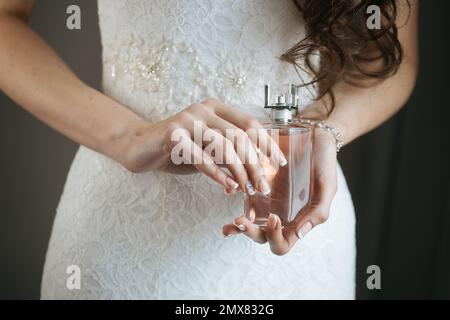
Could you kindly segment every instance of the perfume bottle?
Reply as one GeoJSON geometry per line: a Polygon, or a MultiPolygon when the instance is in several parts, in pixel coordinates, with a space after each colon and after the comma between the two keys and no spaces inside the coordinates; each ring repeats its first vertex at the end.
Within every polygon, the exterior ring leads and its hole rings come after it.
{"type": "Polygon", "coordinates": [[[258,225],[265,228],[270,212],[279,216],[283,226],[293,221],[301,209],[309,203],[312,186],[311,179],[314,131],[312,127],[307,126],[296,123],[293,119],[298,110],[298,87],[292,84],[282,86],[281,90],[272,95],[270,85],[265,85],[265,108],[270,110],[270,119],[261,123],[264,128],[278,145],[287,160],[287,165],[276,167],[268,161],[263,162],[264,174],[269,184],[271,191],[268,195],[258,192],[254,195],[245,195],[245,216],[258,225]]]}

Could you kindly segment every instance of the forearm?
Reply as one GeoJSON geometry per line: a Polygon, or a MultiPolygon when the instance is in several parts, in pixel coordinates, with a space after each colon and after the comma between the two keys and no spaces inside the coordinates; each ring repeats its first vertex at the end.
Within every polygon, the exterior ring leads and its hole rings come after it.
{"type": "Polygon", "coordinates": [[[17,103],[48,125],[80,144],[84,145],[121,162],[126,161],[122,158],[133,128],[138,128],[144,121],[134,113],[108,97],[84,84],[39,36],[32,31],[25,22],[13,15],[1,13],[0,18],[0,89],[17,103]]]}
{"type": "MultiPolygon", "coordinates": [[[[188,170],[175,170],[170,160],[170,147],[171,143],[169,131],[170,123],[190,130],[196,115],[202,122],[209,114],[202,112],[194,115],[193,108],[156,123],[149,123],[117,102],[84,84],[42,39],[30,29],[26,23],[15,14],[3,13],[0,0],[0,89],[17,103],[48,125],[76,142],[99,152],[117,161],[133,172],[141,172],[151,170],[163,170],[184,173],[188,170]]],[[[224,171],[221,177],[229,177],[224,171]]]]}

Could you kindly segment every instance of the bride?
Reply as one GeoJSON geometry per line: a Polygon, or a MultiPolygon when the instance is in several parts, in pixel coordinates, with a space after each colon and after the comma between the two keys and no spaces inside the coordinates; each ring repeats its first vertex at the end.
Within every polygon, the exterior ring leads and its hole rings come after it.
{"type": "MultiPolygon", "coordinates": [[[[417,44],[417,3],[413,1],[328,0],[163,0],[99,0],[98,5],[103,51],[103,94],[85,85],[26,23],[35,1],[0,0],[0,88],[20,105],[48,125],[81,145],[72,164],[58,208],[47,253],[41,292],[43,299],[309,299],[323,298],[353,299],[355,289],[355,218],[351,198],[336,156],[339,131],[344,145],[385,121],[404,105],[414,86],[418,61],[417,44]],[[260,88],[265,82],[303,83],[301,94],[303,118],[324,119],[333,132],[317,128],[314,149],[314,192],[311,203],[294,222],[283,228],[278,217],[271,215],[266,228],[259,228],[243,216],[242,194],[268,190],[259,162],[251,166],[244,162],[222,167],[215,163],[175,165],[171,160],[170,133],[178,127],[190,134],[196,120],[221,133],[227,129],[244,130],[261,127],[250,106],[264,106],[260,88]],[[80,269],[80,287],[74,289],[66,285],[68,269],[74,266],[80,269]],[[381,20],[380,27],[370,28],[369,18],[381,20]]],[[[282,153],[265,154],[282,164],[282,153]]],[[[232,153],[241,146],[235,145],[225,151],[232,153]]],[[[194,145],[196,151],[202,153],[202,146],[194,145]]]]}

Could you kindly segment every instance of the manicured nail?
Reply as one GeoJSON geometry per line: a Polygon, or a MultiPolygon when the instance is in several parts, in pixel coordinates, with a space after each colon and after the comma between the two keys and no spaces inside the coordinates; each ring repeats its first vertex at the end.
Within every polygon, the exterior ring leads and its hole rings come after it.
{"type": "Polygon", "coordinates": [[[246,187],[247,193],[251,196],[255,195],[256,193],[256,192],[251,182],[249,181],[247,181],[245,185],[246,187]]]}
{"type": "Polygon", "coordinates": [[[274,214],[270,213],[268,219],[267,223],[267,227],[270,231],[271,230],[275,229],[277,222],[276,216],[274,214]]]}
{"type": "Polygon", "coordinates": [[[249,220],[253,223],[255,221],[256,215],[254,208],[250,208],[250,209],[246,216],[248,219],[249,220]]]}
{"type": "Polygon", "coordinates": [[[271,190],[266,178],[263,176],[261,176],[259,183],[259,188],[260,190],[264,195],[268,195],[269,194],[271,190]]]}
{"type": "Polygon", "coordinates": [[[224,194],[228,196],[229,196],[235,193],[233,192],[236,190],[229,191],[226,189],[224,189],[224,194]]]}
{"type": "Polygon", "coordinates": [[[238,224],[240,225],[237,225],[237,227],[240,231],[245,232],[246,231],[246,227],[242,224],[238,224]]]}
{"type": "Polygon", "coordinates": [[[239,184],[231,178],[229,177],[226,178],[226,183],[229,187],[233,189],[237,189],[239,186],[239,184]]]}
{"type": "Polygon", "coordinates": [[[282,167],[286,166],[288,162],[287,161],[285,157],[281,152],[280,155],[280,166],[282,166],[282,167]]]}
{"type": "Polygon", "coordinates": [[[312,222],[306,222],[298,231],[298,238],[301,239],[305,237],[306,235],[313,227],[311,223],[312,222]]]}

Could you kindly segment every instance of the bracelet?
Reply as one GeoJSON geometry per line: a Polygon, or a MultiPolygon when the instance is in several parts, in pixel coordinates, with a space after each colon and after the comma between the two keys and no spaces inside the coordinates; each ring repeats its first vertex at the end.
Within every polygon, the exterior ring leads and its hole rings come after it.
{"type": "Polygon", "coordinates": [[[342,138],[342,136],[340,130],[334,127],[329,126],[323,121],[299,118],[294,121],[297,122],[303,125],[307,125],[324,130],[329,133],[333,135],[336,141],[336,152],[339,152],[341,148],[344,144],[342,138]]]}

